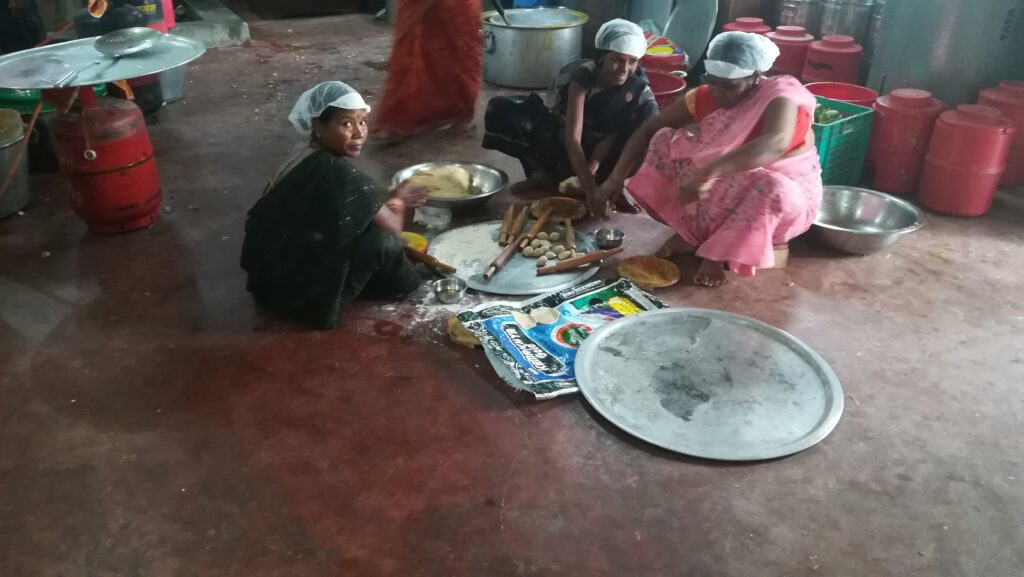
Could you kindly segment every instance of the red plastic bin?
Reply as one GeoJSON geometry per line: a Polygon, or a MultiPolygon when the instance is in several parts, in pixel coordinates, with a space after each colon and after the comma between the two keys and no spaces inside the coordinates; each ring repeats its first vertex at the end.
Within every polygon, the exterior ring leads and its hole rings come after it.
{"type": "Polygon", "coordinates": [[[655,96],[656,101],[660,109],[664,109],[668,107],[684,95],[687,85],[685,78],[685,73],[681,72],[669,73],[657,71],[648,71],[649,84],[655,96]]]}

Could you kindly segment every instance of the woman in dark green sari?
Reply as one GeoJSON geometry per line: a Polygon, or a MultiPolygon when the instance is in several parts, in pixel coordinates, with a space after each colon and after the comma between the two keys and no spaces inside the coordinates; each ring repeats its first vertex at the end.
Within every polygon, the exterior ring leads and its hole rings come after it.
{"type": "Polygon", "coordinates": [[[345,159],[359,156],[367,136],[366,117],[370,110],[360,95],[346,84],[337,81],[322,83],[302,95],[288,118],[299,132],[311,139],[284,164],[247,216],[241,266],[249,273],[247,287],[258,303],[281,315],[303,320],[323,329],[338,326],[341,306],[358,298],[391,298],[410,293],[418,287],[419,275],[406,257],[400,237],[406,208],[421,206],[425,200],[424,191],[404,184],[385,190],[345,159]]]}

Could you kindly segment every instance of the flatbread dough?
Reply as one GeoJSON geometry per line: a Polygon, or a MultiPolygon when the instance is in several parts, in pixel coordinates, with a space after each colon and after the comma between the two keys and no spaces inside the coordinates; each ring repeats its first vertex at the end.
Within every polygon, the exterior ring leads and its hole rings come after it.
{"type": "Polygon", "coordinates": [[[428,196],[435,198],[465,198],[473,195],[475,191],[472,185],[472,174],[464,168],[457,166],[443,166],[438,168],[418,172],[407,180],[411,185],[426,187],[428,196]]]}
{"type": "Polygon", "coordinates": [[[472,348],[481,345],[480,341],[466,329],[456,316],[451,316],[447,322],[447,328],[450,339],[457,344],[472,348]]]}
{"type": "Polygon", "coordinates": [[[530,315],[538,324],[547,325],[554,324],[560,318],[560,314],[558,310],[550,307],[540,307],[531,310],[530,315]]]}
{"type": "Polygon", "coordinates": [[[623,260],[618,266],[618,272],[621,277],[629,279],[642,288],[648,289],[668,287],[677,283],[680,277],[679,268],[672,262],[662,258],[651,256],[635,256],[623,260]]]}
{"type": "Polygon", "coordinates": [[[517,324],[519,324],[522,328],[526,329],[530,329],[536,326],[537,323],[534,318],[527,314],[519,311],[512,311],[511,315],[517,324]]]}

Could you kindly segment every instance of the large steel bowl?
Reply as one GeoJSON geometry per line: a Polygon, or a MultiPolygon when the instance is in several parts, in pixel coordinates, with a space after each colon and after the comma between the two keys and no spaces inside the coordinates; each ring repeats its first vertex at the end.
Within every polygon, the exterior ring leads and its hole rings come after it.
{"type": "Polygon", "coordinates": [[[814,235],[818,241],[830,248],[851,254],[870,254],[884,249],[892,245],[902,236],[918,229],[923,225],[922,212],[911,203],[891,195],[868,189],[843,186],[825,186],[821,205],[813,227],[814,235]]]}
{"type": "Polygon", "coordinates": [[[427,206],[445,208],[455,211],[479,208],[486,204],[494,195],[508,187],[509,183],[509,176],[502,170],[482,164],[456,161],[439,161],[418,164],[400,170],[392,177],[392,184],[396,185],[419,172],[447,166],[456,166],[466,169],[472,176],[472,184],[479,192],[467,198],[448,199],[427,197],[427,206]]]}

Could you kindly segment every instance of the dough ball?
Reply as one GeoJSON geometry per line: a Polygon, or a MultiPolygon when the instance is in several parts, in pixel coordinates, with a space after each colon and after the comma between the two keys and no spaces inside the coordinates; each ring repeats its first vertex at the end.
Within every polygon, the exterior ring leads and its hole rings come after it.
{"type": "Polygon", "coordinates": [[[534,309],[530,312],[530,316],[539,324],[547,325],[555,323],[560,318],[560,314],[558,310],[550,307],[541,307],[534,309]]]}
{"type": "Polygon", "coordinates": [[[537,239],[542,240],[548,240],[549,236],[547,232],[539,232],[536,237],[537,239]]]}
{"type": "Polygon", "coordinates": [[[542,240],[541,243],[541,247],[546,249],[551,246],[551,242],[547,240],[542,240]]]}
{"type": "Polygon", "coordinates": [[[559,185],[559,190],[560,194],[568,194],[577,191],[581,190],[581,184],[578,177],[574,176],[562,181],[559,185]]]}
{"type": "Polygon", "coordinates": [[[534,258],[535,256],[535,252],[533,248],[529,246],[526,246],[522,251],[522,255],[525,257],[530,258],[534,258]]]}
{"type": "Polygon", "coordinates": [[[513,311],[511,314],[513,320],[523,328],[526,329],[530,329],[536,326],[537,322],[529,315],[525,313],[518,311],[513,311]]]}
{"type": "Polygon", "coordinates": [[[557,241],[561,239],[561,234],[557,232],[553,232],[548,236],[549,240],[553,241],[557,241]]]}
{"type": "Polygon", "coordinates": [[[562,245],[557,245],[551,249],[553,252],[560,253],[566,250],[566,248],[562,245]]]}
{"type": "Polygon", "coordinates": [[[557,258],[557,254],[551,251],[547,251],[544,255],[548,260],[553,260],[557,258]]]}
{"type": "Polygon", "coordinates": [[[543,245],[543,241],[539,239],[534,239],[530,244],[531,247],[535,248],[539,248],[543,245]]]}
{"type": "Polygon", "coordinates": [[[571,256],[571,252],[569,251],[562,251],[557,255],[559,260],[566,260],[570,258],[571,256]]]}
{"type": "Polygon", "coordinates": [[[539,268],[545,267],[547,265],[548,261],[547,257],[545,256],[541,256],[537,259],[536,266],[539,268]]]}

